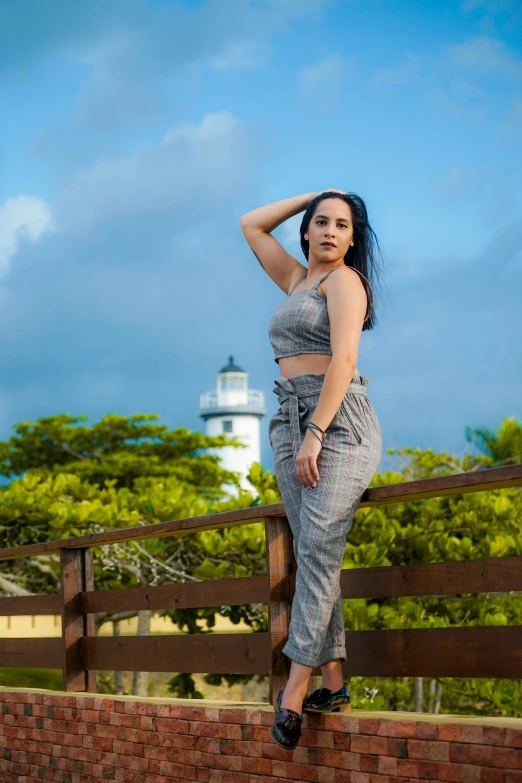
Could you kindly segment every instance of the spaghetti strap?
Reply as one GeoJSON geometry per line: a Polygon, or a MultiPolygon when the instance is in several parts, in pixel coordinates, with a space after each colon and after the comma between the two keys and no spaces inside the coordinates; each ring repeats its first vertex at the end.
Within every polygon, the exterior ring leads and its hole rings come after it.
{"type": "Polygon", "coordinates": [[[317,290],[321,282],[332,272],[339,267],[334,267],[333,269],[329,270],[326,274],[322,276],[312,288],[312,290],[317,290]]]}
{"type": "Polygon", "coordinates": [[[299,283],[306,279],[307,275],[306,275],[303,277],[295,283],[289,291],[288,294],[289,297],[293,291],[297,286],[299,283]]]}
{"type": "MultiPolygon", "coordinates": [[[[367,295],[368,301],[367,314],[364,319],[363,324],[369,318],[372,312],[373,308],[373,292],[369,281],[364,274],[354,267],[349,266],[347,267],[351,269],[360,275],[367,282],[367,287],[363,284],[367,295]]],[[[313,286],[313,290],[317,290],[320,284],[331,272],[335,271],[339,267],[335,267],[321,277],[317,283],[313,286]]]]}

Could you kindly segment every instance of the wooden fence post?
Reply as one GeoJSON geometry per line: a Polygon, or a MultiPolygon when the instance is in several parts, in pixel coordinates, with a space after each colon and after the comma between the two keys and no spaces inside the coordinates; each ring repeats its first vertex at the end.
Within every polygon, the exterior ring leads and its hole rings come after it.
{"type": "Polygon", "coordinates": [[[265,519],[266,551],[270,596],[268,606],[268,623],[271,642],[271,657],[269,673],[269,701],[275,708],[275,702],[280,687],[287,681],[290,667],[290,662],[281,651],[287,639],[291,613],[291,606],[295,581],[292,577],[295,571],[295,562],[293,552],[293,537],[286,517],[271,517],[265,519]]]}
{"type": "Polygon", "coordinates": [[[95,615],[83,613],[81,593],[94,590],[93,565],[93,553],[91,548],[65,548],[60,551],[61,573],[63,667],[63,687],[65,691],[79,691],[96,692],[96,672],[87,670],[85,664],[85,652],[84,641],[87,636],[95,636],[95,615]]]}

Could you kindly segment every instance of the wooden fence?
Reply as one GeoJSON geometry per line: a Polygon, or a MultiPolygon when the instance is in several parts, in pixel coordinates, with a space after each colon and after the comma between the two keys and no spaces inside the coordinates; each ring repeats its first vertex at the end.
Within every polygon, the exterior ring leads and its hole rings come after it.
{"type": "MultiPolygon", "coordinates": [[[[0,598],[0,615],[62,614],[62,638],[0,639],[0,666],[62,668],[65,691],[95,691],[95,670],[261,674],[270,675],[270,700],[273,704],[279,688],[287,679],[290,662],[281,652],[287,637],[295,579],[291,532],[281,503],[121,530],[0,550],[0,561],[59,551],[61,564],[61,593],[56,595],[0,598]],[[93,546],[183,534],[247,524],[264,520],[266,536],[267,574],[261,576],[96,592],[93,577],[93,546]],[[96,637],[94,613],[149,609],[153,610],[246,604],[265,602],[268,606],[268,633],[198,634],[133,637],[96,637]]],[[[347,631],[347,661],[342,665],[346,676],[400,676],[522,678],[522,627],[457,627],[430,629],[347,631]]],[[[402,596],[439,596],[466,593],[522,591],[522,556],[429,564],[341,570],[340,584],[343,598],[382,598],[402,596]]],[[[522,485],[522,464],[367,489],[359,508],[522,485]]]]}

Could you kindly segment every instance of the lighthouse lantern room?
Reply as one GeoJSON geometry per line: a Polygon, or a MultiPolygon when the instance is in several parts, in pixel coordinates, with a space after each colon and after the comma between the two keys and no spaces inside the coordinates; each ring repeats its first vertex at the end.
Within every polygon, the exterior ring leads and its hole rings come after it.
{"type": "MultiPolygon", "coordinates": [[[[248,389],[248,373],[234,363],[233,356],[229,356],[228,365],[224,366],[217,375],[216,389],[200,394],[200,415],[206,422],[208,436],[216,436],[224,433],[232,435],[247,446],[247,448],[226,447],[208,449],[208,453],[215,454],[221,457],[221,464],[227,470],[240,473],[240,484],[246,490],[253,491],[254,489],[246,477],[253,462],[260,462],[260,420],[266,414],[263,391],[248,389]]],[[[232,485],[226,485],[230,492],[234,493],[235,489],[232,485]]]]}

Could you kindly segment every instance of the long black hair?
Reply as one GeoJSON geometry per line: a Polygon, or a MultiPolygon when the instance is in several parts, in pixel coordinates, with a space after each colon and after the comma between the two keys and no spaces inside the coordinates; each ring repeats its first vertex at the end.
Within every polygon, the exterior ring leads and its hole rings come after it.
{"type": "Polygon", "coordinates": [[[382,260],[382,255],[377,237],[369,223],[367,209],[363,199],[353,193],[339,193],[335,191],[325,191],[316,196],[309,204],[303,216],[300,228],[300,237],[301,247],[307,260],[309,256],[309,241],[304,239],[304,234],[308,231],[310,223],[318,205],[323,199],[336,198],[343,200],[350,206],[353,219],[353,235],[354,247],[350,245],[344,259],[345,265],[354,269],[362,275],[361,279],[366,291],[368,302],[366,315],[362,331],[373,329],[377,322],[375,311],[375,297],[372,289],[376,281],[380,284],[376,250],[382,260]]]}

